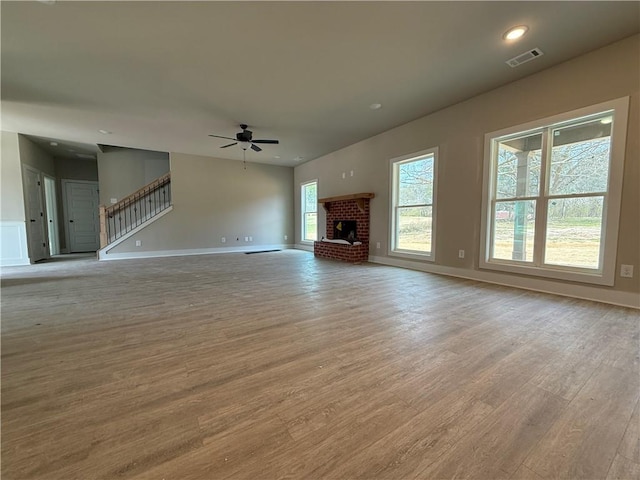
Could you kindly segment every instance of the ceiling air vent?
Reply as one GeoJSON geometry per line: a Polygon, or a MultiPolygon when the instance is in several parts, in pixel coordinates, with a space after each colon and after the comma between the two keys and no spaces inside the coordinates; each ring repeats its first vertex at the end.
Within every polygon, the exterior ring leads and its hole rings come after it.
{"type": "Polygon", "coordinates": [[[535,59],[544,54],[539,48],[535,48],[506,61],[509,66],[513,68],[521,65],[535,59]]]}

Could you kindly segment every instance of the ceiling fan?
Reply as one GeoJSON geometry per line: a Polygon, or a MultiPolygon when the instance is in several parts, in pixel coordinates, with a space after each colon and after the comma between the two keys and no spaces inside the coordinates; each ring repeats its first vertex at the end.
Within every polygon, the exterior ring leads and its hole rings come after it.
{"type": "Polygon", "coordinates": [[[249,148],[257,152],[259,152],[263,150],[255,144],[279,144],[278,140],[261,139],[255,140],[252,139],[252,131],[248,130],[248,126],[245,124],[239,124],[242,131],[237,133],[235,139],[231,137],[215,135],[208,135],[211,137],[226,139],[235,141],[219,148],[225,148],[233,146],[239,143],[242,149],[245,151],[249,148]]]}

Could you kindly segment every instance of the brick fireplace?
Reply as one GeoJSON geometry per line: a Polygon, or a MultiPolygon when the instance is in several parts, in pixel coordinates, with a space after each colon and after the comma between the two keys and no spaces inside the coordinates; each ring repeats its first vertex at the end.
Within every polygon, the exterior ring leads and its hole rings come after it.
{"type": "Polygon", "coordinates": [[[356,222],[356,236],[361,245],[333,243],[321,241],[314,242],[314,256],[355,263],[360,263],[368,260],[369,252],[370,199],[375,197],[373,193],[356,194],[318,199],[326,211],[326,238],[334,241],[334,226],[339,222],[356,222]]]}

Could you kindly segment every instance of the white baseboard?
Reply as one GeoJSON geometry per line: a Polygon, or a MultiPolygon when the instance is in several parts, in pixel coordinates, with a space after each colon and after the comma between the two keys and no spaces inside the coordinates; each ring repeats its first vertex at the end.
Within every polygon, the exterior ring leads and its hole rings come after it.
{"type": "Polygon", "coordinates": [[[28,252],[25,221],[0,221],[0,266],[13,266],[30,265],[30,261],[28,252]]]}
{"type": "Polygon", "coordinates": [[[167,250],[155,251],[134,252],[112,253],[105,253],[100,255],[99,260],[121,260],[130,259],[153,258],[179,256],[204,255],[214,254],[235,253],[260,252],[267,250],[277,250],[292,249],[294,246],[290,244],[279,244],[277,245],[256,245],[248,247],[234,247],[212,248],[167,250]]]}
{"type": "Polygon", "coordinates": [[[311,245],[307,244],[296,243],[294,246],[295,249],[303,250],[305,251],[314,252],[314,246],[312,243],[311,245]]]}
{"type": "Polygon", "coordinates": [[[609,287],[598,287],[558,282],[544,279],[524,277],[499,273],[491,271],[463,269],[459,268],[411,261],[387,257],[369,256],[369,262],[456,277],[529,290],[564,296],[589,300],[621,306],[640,309],[640,293],[626,292],[613,290],[609,287]]]}

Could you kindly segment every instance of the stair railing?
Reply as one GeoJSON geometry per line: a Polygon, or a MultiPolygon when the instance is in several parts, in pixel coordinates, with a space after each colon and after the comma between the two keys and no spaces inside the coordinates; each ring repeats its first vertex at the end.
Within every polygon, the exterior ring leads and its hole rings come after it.
{"type": "Polygon", "coordinates": [[[100,205],[99,209],[100,217],[100,247],[103,248],[139,226],[168,208],[171,204],[171,181],[170,172],[159,178],[110,206],[100,205]]]}

